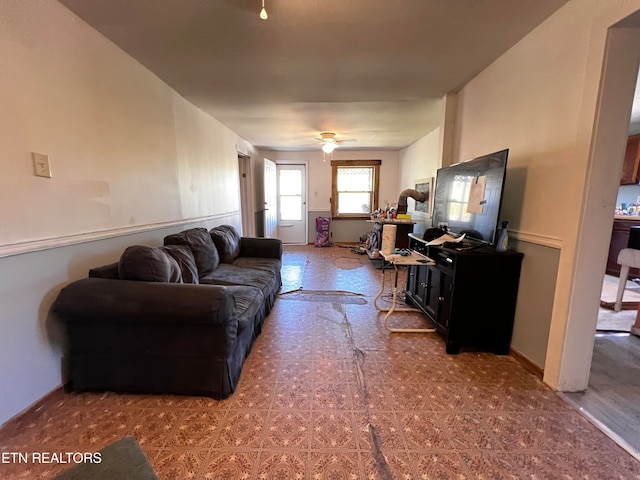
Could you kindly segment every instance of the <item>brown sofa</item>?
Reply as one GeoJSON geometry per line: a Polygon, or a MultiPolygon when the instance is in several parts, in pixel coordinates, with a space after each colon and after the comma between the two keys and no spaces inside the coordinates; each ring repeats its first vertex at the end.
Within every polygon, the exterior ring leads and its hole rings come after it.
{"type": "Polygon", "coordinates": [[[126,249],[117,263],[91,269],[88,278],[76,281],[63,288],[54,303],[54,311],[66,323],[69,339],[69,385],[75,391],[100,390],[127,392],[202,395],[219,399],[227,397],[235,391],[243,363],[275,302],[281,283],[282,243],[276,239],[240,237],[233,227],[225,225],[211,229],[195,228],[165,237],[163,247],[135,245],[126,249]]]}

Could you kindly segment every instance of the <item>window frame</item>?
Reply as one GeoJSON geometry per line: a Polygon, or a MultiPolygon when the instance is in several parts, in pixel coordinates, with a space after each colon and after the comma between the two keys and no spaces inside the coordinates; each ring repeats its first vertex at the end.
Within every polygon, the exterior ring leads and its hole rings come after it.
{"type": "Polygon", "coordinates": [[[332,186],[331,209],[332,219],[371,219],[371,213],[378,208],[380,168],[381,160],[331,160],[332,172],[332,186]],[[371,212],[367,213],[347,213],[339,214],[338,211],[339,206],[338,201],[337,179],[339,166],[341,168],[352,168],[373,167],[373,176],[371,196],[371,212]]]}

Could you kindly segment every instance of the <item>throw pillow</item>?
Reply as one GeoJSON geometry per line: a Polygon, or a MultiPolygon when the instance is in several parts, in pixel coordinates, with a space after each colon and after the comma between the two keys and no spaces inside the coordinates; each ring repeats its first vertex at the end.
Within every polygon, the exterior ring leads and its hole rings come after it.
{"type": "Polygon", "coordinates": [[[184,283],[199,284],[198,270],[193,253],[189,247],[181,245],[169,245],[161,247],[164,252],[171,256],[178,264],[182,274],[182,279],[184,283]]]}
{"type": "Polygon", "coordinates": [[[119,275],[120,279],[154,282],[159,282],[182,283],[182,276],[180,268],[176,260],[170,256],[158,247],[153,247],[142,245],[135,245],[127,248],[121,256],[118,266],[119,275]]]}
{"type": "Polygon", "coordinates": [[[183,245],[189,247],[193,253],[199,276],[201,277],[211,274],[218,266],[220,261],[219,256],[214,243],[206,228],[193,228],[174,234],[170,235],[164,238],[164,245],[183,245]]]}
{"type": "Polygon", "coordinates": [[[240,240],[241,238],[236,229],[230,225],[221,225],[210,230],[210,234],[220,256],[220,261],[223,263],[232,263],[238,256],[240,252],[240,240]]]}

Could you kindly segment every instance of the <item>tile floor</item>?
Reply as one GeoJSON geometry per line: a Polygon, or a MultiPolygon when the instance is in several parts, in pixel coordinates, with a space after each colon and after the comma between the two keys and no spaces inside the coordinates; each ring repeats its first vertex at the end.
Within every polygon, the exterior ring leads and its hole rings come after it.
{"type": "MultiPolygon", "coordinates": [[[[640,479],[640,464],[510,357],[468,351],[454,356],[445,355],[443,340],[436,334],[390,334],[382,327],[382,316],[372,306],[378,289],[380,272],[371,266],[368,259],[343,248],[285,247],[282,293],[247,361],[236,394],[223,401],[188,397],[128,395],[109,393],[60,394],[30,416],[29,421],[8,423],[0,432],[0,452],[57,451],[95,451],[123,437],[134,434],[160,479],[640,479]]],[[[67,465],[0,464],[0,478],[50,478],[67,465]]],[[[407,326],[425,325],[421,315],[406,313],[393,320],[407,326]]]]}

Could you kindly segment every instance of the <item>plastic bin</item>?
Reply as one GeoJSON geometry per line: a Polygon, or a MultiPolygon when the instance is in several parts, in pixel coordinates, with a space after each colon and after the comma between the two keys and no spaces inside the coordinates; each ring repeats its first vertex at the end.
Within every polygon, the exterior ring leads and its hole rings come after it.
{"type": "Polygon", "coordinates": [[[316,236],[315,247],[330,247],[330,227],[331,219],[326,217],[316,217],[316,236]]]}

